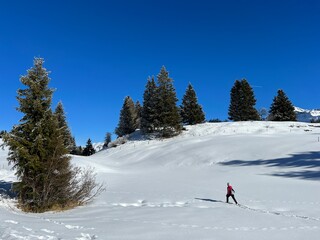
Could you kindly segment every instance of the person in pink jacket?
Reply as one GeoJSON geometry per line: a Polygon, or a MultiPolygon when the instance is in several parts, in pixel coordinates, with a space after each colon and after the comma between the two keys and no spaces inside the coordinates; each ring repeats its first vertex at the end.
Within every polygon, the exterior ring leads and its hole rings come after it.
{"type": "Polygon", "coordinates": [[[229,201],[229,197],[231,196],[235,203],[238,204],[235,198],[233,193],[235,192],[232,186],[228,183],[227,184],[227,189],[226,200],[227,204],[229,201]]]}

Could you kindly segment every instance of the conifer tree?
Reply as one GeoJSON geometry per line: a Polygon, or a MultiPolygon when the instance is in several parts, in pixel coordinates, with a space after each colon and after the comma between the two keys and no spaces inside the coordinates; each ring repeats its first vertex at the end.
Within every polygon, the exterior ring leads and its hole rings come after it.
{"type": "Polygon", "coordinates": [[[66,155],[68,151],[64,144],[61,131],[58,125],[58,120],[51,110],[51,101],[53,90],[48,87],[50,80],[48,72],[43,66],[44,61],[40,58],[35,58],[33,67],[27,71],[27,75],[21,77],[19,81],[27,87],[24,89],[19,89],[17,98],[20,105],[17,109],[23,114],[20,124],[16,125],[9,133],[5,135],[4,141],[9,147],[9,155],[8,159],[16,171],[17,176],[20,181],[18,185],[19,203],[24,210],[39,212],[48,209],[54,205],[62,205],[67,204],[69,192],[68,188],[72,173],[70,166],[70,158],[66,155]]]}
{"type": "Polygon", "coordinates": [[[104,148],[108,148],[109,143],[112,141],[112,137],[111,139],[112,134],[109,132],[107,132],[105,138],[104,144],[103,148],[106,149],[104,148]]]}
{"type": "Polygon", "coordinates": [[[235,81],[234,85],[231,90],[230,98],[229,113],[229,119],[235,121],[243,121],[256,120],[260,120],[260,117],[258,112],[255,108],[256,101],[253,90],[245,78],[240,81],[238,80],[235,81]]]}
{"type": "Polygon", "coordinates": [[[294,111],[294,107],[289,99],[283,90],[278,90],[277,94],[278,95],[274,97],[272,105],[271,105],[269,113],[270,113],[269,120],[274,121],[296,121],[296,115],[294,111]]]}
{"type": "Polygon", "coordinates": [[[158,124],[157,105],[159,101],[158,98],[158,93],[157,88],[154,77],[152,77],[148,79],[145,89],[143,97],[143,105],[141,115],[141,128],[142,132],[147,133],[151,133],[155,132],[156,126],[158,124]]]}
{"type": "Polygon", "coordinates": [[[162,137],[170,137],[176,135],[180,133],[182,128],[181,124],[181,120],[179,112],[179,109],[176,104],[178,100],[176,94],[173,84],[173,80],[169,76],[169,74],[164,66],[160,69],[160,72],[157,77],[158,85],[158,94],[157,112],[157,117],[158,121],[156,126],[158,131],[162,137]]]}
{"type": "Polygon", "coordinates": [[[201,105],[198,104],[198,100],[195,92],[191,84],[189,83],[188,87],[182,100],[182,104],[180,107],[180,112],[183,124],[187,124],[194,125],[194,124],[203,123],[205,119],[205,116],[203,111],[201,105]]]}
{"type": "Polygon", "coordinates": [[[142,111],[142,107],[139,101],[137,101],[135,105],[136,118],[135,123],[136,126],[135,127],[136,129],[140,129],[141,127],[141,119],[142,111]]]}
{"type": "Polygon", "coordinates": [[[74,149],[75,145],[75,141],[71,134],[71,132],[66,120],[65,112],[61,101],[60,101],[57,106],[55,110],[55,114],[58,120],[59,126],[63,134],[64,142],[65,145],[69,151],[70,154],[74,149]]]}
{"type": "Polygon", "coordinates": [[[91,139],[89,138],[87,142],[86,146],[83,150],[83,155],[86,156],[90,156],[94,154],[95,153],[95,149],[93,147],[91,139]]]}
{"type": "Polygon", "coordinates": [[[19,103],[17,110],[21,112],[23,116],[18,125],[14,126],[10,132],[4,135],[4,142],[9,148],[8,160],[16,171],[19,182],[16,186],[18,197],[19,205],[24,211],[41,212],[53,209],[53,207],[62,209],[86,203],[103,190],[103,185],[97,185],[91,171],[81,171],[81,169],[76,167],[71,167],[70,158],[67,154],[68,150],[64,143],[63,132],[59,126],[59,122],[57,116],[51,111],[51,102],[53,91],[48,85],[50,80],[48,71],[43,66],[44,60],[40,58],[35,58],[33,67],[29,69],[26,75],[20,78],[21,83],[25,85],[26,89],[18,89],[18,94],[17,99],[19,103]]]}
{"type": "Polygon", "coordinates": [[[120,114],[120,118],[119,120],[118,127],[115,129],[115,133],[120,137],[132,133],[136,130],[137,113],[136,112],[134,103],[130,96],[127,96],[124,101],[120,114]]]}

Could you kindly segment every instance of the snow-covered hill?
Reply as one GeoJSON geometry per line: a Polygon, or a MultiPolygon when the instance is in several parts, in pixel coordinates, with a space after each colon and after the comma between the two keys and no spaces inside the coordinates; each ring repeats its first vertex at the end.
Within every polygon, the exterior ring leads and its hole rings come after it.
{"type": "Polygon", "coordinates": [[[297,107],[295,107],[295,111],[297,116],[297,120],[301,122],[310,122],[311,120],[318,121],[320,118],[320,110],[318,109],[308,110],[297,107]]]}
{"type": "MultiPolygon", "coordinates": [[[[95,166],[98,181],[106,182],[107,190],[90,204],[73,210],[59,213],[26,214],[16,209],[14,200],[4,199],[0,200],[0,239],[165,239],[244,239],[248,240],[293,239],[317,239],[320,233],[320,141],[320,124],[311,124],[295,122],[239,122],[237,123],[208,123],[190,127],[179,136],[171,139],[157,140],[145,140],[136,138],[116,148],[107,149],[89,157],[73,156],[73,163],[82,166],[95,166]],[[236,189],[236,197],[241,206],[224,203],[227,181],[236,189]]],[[[12,171],[5,164],[6,149],[0,153],[0,174],[3,184],[12,181],[12,171]]]]}

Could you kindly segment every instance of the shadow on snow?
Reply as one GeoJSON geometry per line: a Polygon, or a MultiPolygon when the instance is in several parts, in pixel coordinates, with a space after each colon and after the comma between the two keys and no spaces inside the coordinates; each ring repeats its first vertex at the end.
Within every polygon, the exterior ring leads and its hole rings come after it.
{"type": "Polygon", "coordinates": [[[320,180],[320,152],[312,152],[293,154],[286,158],[282,158],[266,160],[236,160],[225,162],[220,163],[221,165],[230,166],[262,166],[284,168],[301,168],[301,170],[290,171],[282,172],[277,172],[269,175],[275,176],[304,179],[311,180],[320,180]]]}
{"type": "Polygon", "coordinates": [[[201,198],[194,198],[197,200],[205,201],[209,202],[218,203],[226,203],[220,200],[209,199],[201,198]]]}

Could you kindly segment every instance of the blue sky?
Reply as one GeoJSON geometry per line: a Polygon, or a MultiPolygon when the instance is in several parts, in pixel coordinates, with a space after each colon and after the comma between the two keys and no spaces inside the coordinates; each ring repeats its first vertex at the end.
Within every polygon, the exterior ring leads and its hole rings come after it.
{"type": "Polygon", "coordinates": [[[0,81],[1,85],[0,106],[0,129],[10,130],[14,124],[18,123],[21,116],[15,109],[18,105],[16,98],[16,90],[23,87],[19,79],[32,66],[34,57],[43,57],[51,78],[50,86],[57,89],[53,98],[53,109],[61,99],[64,106],[69,124],[78,144],[84,144],[89,137],[95,142],[103,140],[106,132],[114,132],[125,96],[129,95],[135,100],[141,100],[148,76],[157,75],[164,64],[173,80],[180,101],[190,81],[193,85],[208,119],[216,118],[227,119],[231,88],[236,79],[246,78],[253,87],[257,101],[256,108],[269,107],[278,89],[283,89],[294,105],[304,108],[320,108],[319,97],[320,77],[320,1],[303,0],[299,1],[291,0],[284,1],[242,0],[152,1],[148,0],[88,1],[8,1],[0,0],[0,81]]]}

